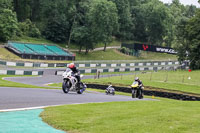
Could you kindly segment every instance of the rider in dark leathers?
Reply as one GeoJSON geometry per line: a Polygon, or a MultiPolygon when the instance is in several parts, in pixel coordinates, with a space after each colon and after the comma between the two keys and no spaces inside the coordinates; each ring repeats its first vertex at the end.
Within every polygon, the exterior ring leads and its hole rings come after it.
{"type": "Polygon", "coordinates": [[[143,88],[143,84],[141,80],[137,77],[136,76],[135,81],[139,83],[138,86],[139,84],[140,90],[142,86],[143,88]]]}
{"type": "Polygon", "coordinates": [[[143,94],[143,89],[144,89],[142,81],[137,77],[136,76],[135,81],[138,82],[139,88],[141,90],[141,94],[143,94]]]}

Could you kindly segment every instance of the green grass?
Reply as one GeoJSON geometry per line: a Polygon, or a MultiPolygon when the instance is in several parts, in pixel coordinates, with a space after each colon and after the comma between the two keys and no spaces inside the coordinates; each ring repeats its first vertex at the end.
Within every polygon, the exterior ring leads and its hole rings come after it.
{"type": "Polygon", "coordinates": [[[141,52],[141,57],[138,57],[126,55],[121,53],[115,49],[109,49],[107,50],[105,51],[107,52],[101,51],[92,51],[87,54],[86,54],[83,52],[79,54],[80,53],[76,52],[76,60],[177,60],[177,57],[174,55],[165,54],[149,52],[141,52]]]}
{"type": "Polygon", "coordinates": [[[160,101],[141,101],[121,102],[101,103],[97,103],[74,105],[70,105],[55,107],[50,107],[45,109],[41,114],[42,119],[50,125],[56,128],[66,131],[70,133],[133,133],[194,133],[198,133],[200,130],[200,112],[200,102],[186,102],[159,98],[160,101]]]}
{"type": "Polygon", "coordinates": [[[10,81],[4,80],[1,78],[8,77],[21,77],[23,76],[19,76],[15,75],[16,76],[8,75],[0,75],[0,87],[15,87],[30,88],[42,88],[46,89],[44,88],[49,89],[49,87],[42,87],[31,85],[20,83],[10,81]]]}
{"type": "MultiPolygon", "coordinates": [[[[77,51],[76,55],[76,59],[77,61],[86,60],[176,60],[177,58],[176,56],[172,55],[163,54],[157,53],[147,52],[149,53],[142,52],[142,53],[141,57],[137,57],[125,55],[121,53],[115,49],[110,49],[105,52],[103,51],[94,51],[90,52],[87,54],[83,53],[79,54],[77,51]]],[[[62,63],[71,62],[69,61],[62,61],[44,60],[36,60],[22,59],[14,54],[10,52],[6,49],[4,48],[0,48],[0,59],[9,60],[27,61],[38,62],[55,63],[62,63]]]]}
{"type": "Polygon", "coordinates": [[[61,47],[66,48],[66,44],[64,43],[55,43],[49,40],[47,40],[43,38],[35,38],[24,36],[23,37],[17,38],[16,38],[13,40],[11,41],[15,41],[24,43],[28,43],[43,44],[55,44],[61,47]]]}
{"type": "Polygon", "coordinates": [[[200,80],[199,74],[200,76],[200,71],[194,71],[190,72],[186,71],[170,71],[168,72],[164,71],[161,71],[157,72],[150,72],[142,74],[136,74],[125,76],[111,77],[107,78],[93,79],[85,79],[84,82],[91,83],[105,84],[109,84],[110,81],[114,85],[127,86],[131,85],[131,84],[136,76],[140,78],[143,82],[144,85],[147,86],[172,90],[180,91],[184,92],[200,94],[200,84],[199,80],[200,80]],[[190,77],[192,79],[187,79],[190,77]]]}
{"type": "Polygon", "coordinates": [[[18,56],[8,51],[7,49],[3,48],[0,47],[0,59],[12,60],[16,60],[20,59],[18,56]]]}

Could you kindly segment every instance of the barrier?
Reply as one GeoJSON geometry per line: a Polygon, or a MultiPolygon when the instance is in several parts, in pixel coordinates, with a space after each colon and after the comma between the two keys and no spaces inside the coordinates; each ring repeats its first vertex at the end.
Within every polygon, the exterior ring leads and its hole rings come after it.
{"type": "Polygon", "coordinates": [[[39,75],[43,75],[43,71],[32,71],[18,70],[0,70],[0,75],[37,75],[35,76],[39,75]]]}
{"type": "MultiPolygon", "coordinates": [[[[150,67],[129,67],[123,68],[119,67],[115,68],[81,68],[79,69],[81,73],[89,73],[104,72],[127,72],[142,71],[150,71],[155,70],[153,71],[164,70],[173,70],[178,69],[179,66],[175,65],[176,66],[168,66],[162,67],[164,66],[150,67]]],[[[65,70],[61,71],[57,70],[59,71],[56,71],[55,75],[62,75],[62,74],[64,71],[65,70]]]]}

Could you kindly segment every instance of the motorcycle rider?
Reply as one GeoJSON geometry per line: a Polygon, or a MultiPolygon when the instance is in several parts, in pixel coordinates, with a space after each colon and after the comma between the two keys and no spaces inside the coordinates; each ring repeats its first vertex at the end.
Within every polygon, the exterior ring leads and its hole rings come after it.
{"type": "Polygon", "coordinates": [[[141,92],[143,96],[143,91],[144,89],[142,81],[138,78],[140,77],[136,77],[135,80],[137,83],[138,81],[139,88],[141,91],[141,92]]]}
{"type": "Polygon", "coordinates": [[[138,81],[139,89],[143,89],[143,84],[141,80],[140,81],[139,77],[136,77],[135,80],[137,83],[138,81]]]}
{"type": "Polygon", "coordinates": [[[69,63],[71,64],[68,64],[67,68],[72,70],[73,74],[74,74],[78,81],[78,84],[80,84],[80,72],[76,67],[74,63],[69,63]]]}

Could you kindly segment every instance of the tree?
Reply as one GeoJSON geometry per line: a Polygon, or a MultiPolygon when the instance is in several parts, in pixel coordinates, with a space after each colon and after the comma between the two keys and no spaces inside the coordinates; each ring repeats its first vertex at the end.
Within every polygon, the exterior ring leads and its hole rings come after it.
{"type": "Polygon", "coordinates": [[[13,9],[12,4],[12,0],[0,0],[0,10],[4,9],[8,9],[12,10],[13,9]]]}
{"type": "Polygon", "coordinates": [[[66,20],[65,15],[61,15],[63,16],[53,16],[49,18],[47,25],[43,34],[44,34],[46,38],[54,42],[59,42],[57,43],[64,42],[67,40],[67,37],[69,29],[68,21],[66,20]]]}
{"type": "Polygon", "coordinates": [[[118,21],[119,25],[119,29],[118,32],[116,32],[115,36],[122,40],[129,40],[133,38],[132,30],[134,29],[134,26],[131,14],[131,12],[129,0],[109,0],[111,1],[116,4],[116,5],[118,12],[118,17],[119,17],[118,21]]]}
{"type": "Polygon", "coordinates": [[[89,16],[91,21],[92,31],[91,31],[95,37],[94,37],[96,42],[100,42],[104,43],[104,50],[105,52],[107,43],[112,42],[112,35],[116,32],[118,31],[118,17],[116,5],[113,2],[105,0],[95,0],[91,8],[89,16]]]}
{"type": "Polygon", "coordinates": [[[3,0],[1,1],[0,2],[0,15],[1,13],[0,18],[0,41],[4,41],[4,42],[10,39],[17,34],[16,33],[16,32],[18,29],[16,15],[16,14],[12,12],[11,7],[12,9],[11,2],[12,1],[7,0],[3,0]]]}
{"type": "Polygon", "coordinates": [[[74,42],[79,45],[79,53],[81,53],[82,47],[86,45],[85,44],[89,43],[88,42],[88,39],[89,35],[90,35],[87,27],[83,26],[78,26],[80,27],[75,27],[72,33],[72,37],[74,42]]]}
{"type": "Polygon", "coordinates": [[[80,3],[76,6],[77,8],[76,17],[74,25],[72,32],[72,41],[79,45],[80,46],[79,53],[84,45],[85,49],[86,47],[86,53],[88,53],[89,49],[93,49],[95,44],[102,42],[105,44],[105,50],[106,48],[106,44],[111,40],[113,33],[113,32],[117,30],[118,22],[117,12],[116,5],[112,2],[105,0],[87,0],[79,2],[80,3]]]}
{"type": "Polygon", "coordinates": [[[200,69],[200,55],[199,57],[200,53],[200,34],[199,36],[200,30],[200,11],[199,9],[196,13],[196,15],[192,18],[190,19],[186,27],[187,37],[188,42],[189,46],[188,51],[188,57],[190,61],[190,67],[193,69],[200,69]]]}
{"type": "Polygon", "coordinates": [[[153,44],[161,45],[164,39],[164,35],[165,37],[167,33],[167,28],[169,24],[169,12],[166,6],[161,2],[157,0],[152,0],[141,4],[141,6],[137,8],[136,9],[137,13],[135,13],[136,15],[136,28],[135,28],[137,32],[136,32],[135,36],[139,41],[146,42],[153,44]]]}
{"type": "Polygon", "coordinates": [[[21,31],[21,34],[26,36],[33,37],[40,37],[41,34],[39,30],[35,25],[36,24],[34,24],[28,19],[24,22],[19,22],[18,26],[20,31],[21,31]]]}
{"type": "Polygon", "coordinates": [[[91,6],[91,1],[89,0],[83,0],[76,4],[76,13],[75,13],[73,25],[72,24],[71,31],[72,31],[71,34],[72,41],[78,45],[79,45],[79,54],[84,46],[86,48],[86,52],[87,54],[88,50],[87,48],[91,47],[92,49],[92,41],[91,36],[92,36],[90,31],[91,27],[91,25],[89,23],[89,19],[87,14],[88,14],[90,6],[91,6]]]}
{"type": "Polygon", "coordinates": [[[176,37],[177,45],[175,47],[176,51],[178,51],[177,56],[178,54],[179,60],[178,58],[179,62],[183,62],[184,60],[188,60],[188,55],[189,43],[187,39],[187,34],[186,27],[188,23],[189,19],[185,17],[181,19],[178,26],[177,27],[176,37]]]}

